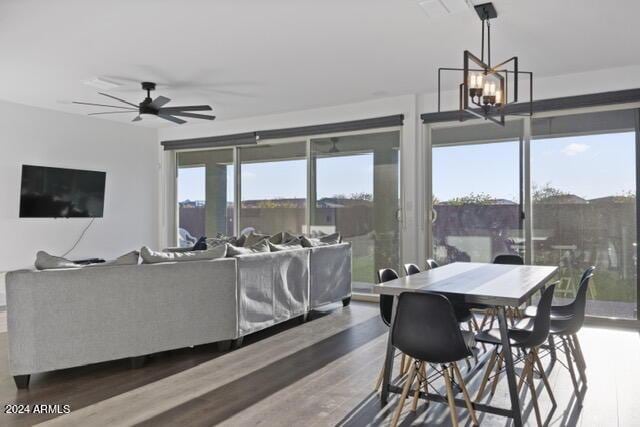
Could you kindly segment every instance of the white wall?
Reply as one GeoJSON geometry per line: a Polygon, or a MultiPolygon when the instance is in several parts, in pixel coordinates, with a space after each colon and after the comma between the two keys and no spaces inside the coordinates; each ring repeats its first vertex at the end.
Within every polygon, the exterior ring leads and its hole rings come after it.
{"type": "Polygon", "coordinates": [[[0,272],[33,266],[36,251],[41,249],[53,254],[61,254],[71,247],[90,220],[85,218],[65,219],[19,219],[19,196],[22,164],[27,164],[106,171],[106,192],[103,218],[97,219],[74,251],[69,254],[70,258],[96,257],[113,258],[143,245],[158,246],[159,152],[157,138],[157,130],[78,115],[64,113],[0,101],[0,243],[0,272]]]}

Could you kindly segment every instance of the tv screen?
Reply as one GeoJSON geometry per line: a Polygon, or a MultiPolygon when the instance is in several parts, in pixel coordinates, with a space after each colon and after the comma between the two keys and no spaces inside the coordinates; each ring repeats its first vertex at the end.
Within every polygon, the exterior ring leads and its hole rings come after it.
{"type": "Polygon", "coordinates": [[[20,207],[20,217],[24,218],[33,217],[65,217],[103,217],[103,212],[106,172],[23,165],[22,171],[20,207]]]}

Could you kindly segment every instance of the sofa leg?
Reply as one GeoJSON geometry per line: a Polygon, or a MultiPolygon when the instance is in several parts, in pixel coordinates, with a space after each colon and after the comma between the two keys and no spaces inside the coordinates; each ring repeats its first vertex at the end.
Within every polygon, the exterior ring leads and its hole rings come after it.
{"type": "Polygon", "coordinates": [[[28,387],[30,379],[30,375],[17,375],[13,377],[17,388],[20,389],[28,389],[28,387]]]}
{"type": "Polygon", "coordinates": [[[351,297],[346,297],[348,298],[343,298],[342,301],[343,307],[345,307],[349,306],[351,301],[351,297]]]}
{"type": "Polygon", "coordinates": [[[227,352],[231,350],[233,340],[227,340],[223,341],[217,342],[217,347],[219,352],[227,352]]]}
{"type": "Polygon", "coordinates": [[[231,340],[231,348],[235,350],[241,347],[243,342],[243,337],[240,337],[234,340],[231,340]]]}
{"type": "Polygon", "coordinates": [[[131,369],[138,369],[144,366],[146,358],[146,356],[139,356],[137,357],[131,357],[130,359],[130,363],[131,369]]]}

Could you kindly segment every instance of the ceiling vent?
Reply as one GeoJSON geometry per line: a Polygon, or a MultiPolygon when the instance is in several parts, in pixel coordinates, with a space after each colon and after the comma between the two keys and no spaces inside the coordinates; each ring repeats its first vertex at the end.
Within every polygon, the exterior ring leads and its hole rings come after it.
{"type": "Polygon", "coordinates": [[[461,12],[468,10],[473,7],[471,0],[424,0],[418,2],[429,18],[438,18],[461,12]]]}

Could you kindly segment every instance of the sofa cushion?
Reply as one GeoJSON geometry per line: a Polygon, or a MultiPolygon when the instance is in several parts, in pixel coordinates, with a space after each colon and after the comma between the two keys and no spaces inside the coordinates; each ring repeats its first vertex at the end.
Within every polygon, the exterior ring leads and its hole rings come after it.
{"type": "Polygon", "coordinates": [[[243,245],[243,247],[247,247],[248,248],[252,247],[257,243],[263,240],[265,240],[271,237],[271,236],[265,234],[261,234],[253,232],[250,232],[245,238],[243,245]]]}
{"type": "Polygon", "coordinates": [[[178,252],[163,252],[153,251],[145,246],[141,248],[140,254],[144,264],[150,264],[166,262],[187,261],[207,260],[209,259],[224,258],[226,255],[226,245],[224,246],[219,246],[209,249],[200,251],[178,252]]]}
{"type": "Polygon", "coordinates": [[[299,238],[295,238],[285,242],[281,244],[275,244],[269,241],[269,247],[272,252],[276,252],[286,250],[302,249],[303,248],[301,240],[299,238]]]}
{"type": "Polygon", "coordinates": [[[250,247],[240,247],[230,244],[226,244],[227,252],[227,257],[233,257],[239,255],[244,255],[248,254],[259,253],[270,252],[269,244],[267,240],[263,239],[250,247]]]}
{"type": "Polygon", "coordinates": [[[301,238],[301,242],[303,247],[312,247],[329,245],[334,244],[338,244],[342,241],[340,233],[334,233],[332,234],[323,236],[319,238],[314,238],[303,236],[301,238]]]}
{"type": "Polygon", "coordinates": [[[68,268],[79,268],[80,266],[72,261],[62,257],[51,255],[44,251],[38,251],[36,257],[35,265],[36,269],[41,270],[55,269],[68,268]]]}

